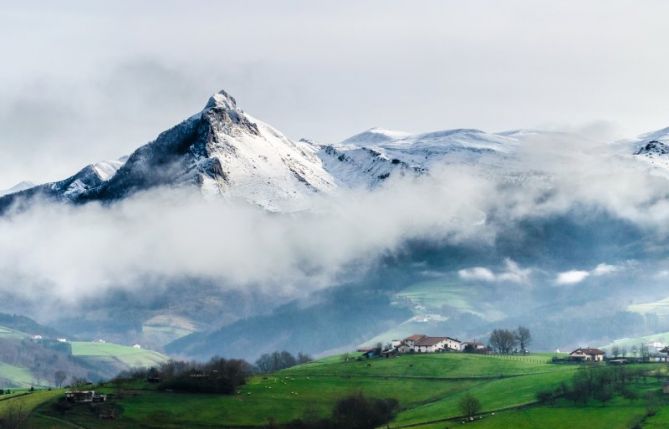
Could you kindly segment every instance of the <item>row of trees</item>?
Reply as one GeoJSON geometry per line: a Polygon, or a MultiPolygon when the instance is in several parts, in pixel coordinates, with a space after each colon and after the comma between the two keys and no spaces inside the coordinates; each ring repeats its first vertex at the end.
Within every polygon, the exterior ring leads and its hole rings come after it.
{"type": "Polygon", "coordinates": [[[629,349],[625,346],[613,346],[611,349],[611,355],[615,358],[623,357],[624,358],[629,356],[637,358],[646,359],[650,358],[651,353],[648,345],[642,343],[638,346],[634,345],[629,349]]]}
{"type": "Polygon", "coordinates": [[[612,399],[616,394],[620,394],[629,399],[637,399],[636,393],[629,388],[630,384],[646,374],[643,370],[620,367],[592,367],[576,372],[570,383],[563,383],[555,389],[537,392],[537,399],[543,403],[551,403],[562,397],[582,405],[592,399],[598,400],[605,403],[612,399]]]}
{"type": "Polygon", "coordinates": [[[250,364],[243,360],[214,357],[205,363],[171,360],[151,369],[136,369],[120,373],[112,382],[118,386],[130,380],[147,380],[157,383],[159,388],[185,392],[233,394],[238,387],[246,383],[247,379],[253,372],[253,368],[250,364]]]}
{"type": "Polygon", "coordinates": [[[313,360],[311,356],[300,352],[295,356],[286,351],[274,351],[276,352],[263,354],[255,363],[255,368],[258,373],[270,373],[301,364],[307,363],[313,360]]]}
{"type": "Polygon", "coordinates": [[[524,353],[527,351],[532,339],[531,334],[529,329],[523,326],[519,326],[516,330],[498,329],[493,330],[490,336],[489,345],[496,353],[508,354],[517,351],[524,353]]]}

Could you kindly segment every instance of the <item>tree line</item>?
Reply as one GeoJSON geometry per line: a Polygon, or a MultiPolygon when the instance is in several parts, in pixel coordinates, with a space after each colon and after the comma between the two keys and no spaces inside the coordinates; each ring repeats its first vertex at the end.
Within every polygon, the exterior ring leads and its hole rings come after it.
{"type": "Polygon", "coordinates": [[[266,353],[256,360],[255,365],[255,370],[259,373],[270,373],[285,369],[301,364],[307,363],[313,361],[312,357],[307,354],[301,353],[301,352],[294,356],[290,353],[286,351],[276,351],[272,353],[266,353]]]}
{"type": "MultiPolygon", "coordinates": [[[[130,380],[145,380],[152,383],[156,383],[159,389],[189,392],[230,394],[235,392],[238,387],[246,383],[249,376],[255,373],[271,373],[300,364],[309,362],[313,359],[307,354],[299,353],[295,356],[286,351],[276,351],[276,352],[264,354],[252,365],[244,360],[215,357],[206,362],[172,360],[150,368],[141,368],[122,372],[111,381],[119,386],[130,380]]],[[[56,374],[57,381],[62,382],[62,374],[56,374]]]]}
{"type": "Polygon", "coordinates": [[[493,330],[489,339],[489,345],[492,350],[498,353],[505,354],[509,354],[517,351],[521,353],[526,353],[532,340],[532,337],[529,329],[523,326],[519,326],[516,330],[500,329],[493,330]]]}
{"type": "Polygon", "coordinates": [[[172,360],[148,369],[136,369],[122,372],[111,382],[118,386],[132,380],[145,380],[157,384],[159,389],[195,393],[210,393],[231,394],[235,392],[238,387],[245,384],[248,378],[253,372],[253,367],[244,360],[236,359],[227,359],[215,357],[204,363],[189,361],[182,361],[172,360]]]}
{"type": "Polygon", "coordinates": [[[629,387],[631,383],[647,375],[647,371],[639,369],[618,366],[616,367],[590,367],[576,372],[570,383],[563,382],[557,388],[539,391],[536,396],[537,400],[542,403],[552,403],[559,398],[564,398],[577,404],[584,404],[593,399],[605,403],[611,400],[617,393],[628,399],[637,399],[637,393],[629,387]]]}

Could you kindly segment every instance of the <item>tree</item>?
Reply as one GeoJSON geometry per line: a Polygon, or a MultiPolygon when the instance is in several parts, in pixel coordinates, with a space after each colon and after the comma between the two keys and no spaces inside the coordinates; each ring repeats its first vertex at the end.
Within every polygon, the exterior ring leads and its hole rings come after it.
{"type": "Polygon", "coordinates": [[[531,342],[531,334],[529,329],[523,326],[519,326],[515,333],[515,337],[520,347],[520,351],[524,353],[531,342]]]}
{"type": "Polygon", "coordinates": [[[297,359],[297,364],[302,364],[307,363],[313,361],[313,359],[309,354],[305,354],[305,353],[300,352],[297,354],[296,361],[297,359]]]}
{"type": "Polygon", "coordinates": [[[377,399],[367,398],[360,392],[345,397],[341,399],[335,404],[332,415],[332,421],[335,428],[360,429],[373,429],[390,421],[397,410],[399,406],[398,401],[392,398],[384,399],[377,399]]]}
{"type": "Polygon", "coordinates": [[[619,346],[613,346],[611,350],[611,352],[614,357],[615,358],[619,357],[621,352],[619,346]]]}
{"type": "MultiPolygon", "coordinates": [[[[254,363],[258,371],[262,373],[269,373],[292,367],[301,362],[290,353],[286,351],[282,351],[280,352],[276,351],[270,354],[265,353],[254,363]]],[[[303,357],[300,359],[312,359],[307,355],[298,354],[303,357]]]]}
{"type": "Polygon", "coordinates": [[[54,374],[54,381],[56,386],[58,387],[62,387],[63,382],[66,380],[67,376],[65,372],[61,370],[57,370],[54,374]]]}
{"type": "Polygon", "coordinates": [[[461,398],[458,404],[460,412],[465,416],[469,418],[474,416],[479,413],[482,407],[480,402],[477,398],[470,394],[468,394],[461,398]]]}
{"type": "Polygon", "coordinates": [[[515,334],[511,331],[503,329],[496,329],[491,333],[489,341],[490,345],[493,349],[499,353],[506,354],[511,353],[516,345],[517,341],[515,334]]]}
{"type": "Polygon", "coordinates": [[[21,428],[29,417],[29,413],[22,398],[15,400],[10,400],[8,404],[4,409],[0,418],[0,427],[8,429],[17,429],[21,428]]]}

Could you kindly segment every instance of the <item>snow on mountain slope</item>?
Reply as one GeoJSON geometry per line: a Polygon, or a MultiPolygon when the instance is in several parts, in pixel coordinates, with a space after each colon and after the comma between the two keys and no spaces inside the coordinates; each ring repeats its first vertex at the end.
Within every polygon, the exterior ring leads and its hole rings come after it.
{"type": "Polygon", "coordinates": [[[319,154],[327,171],[335,177],[338,184],[349,186],[375,186],[392,175],[425,174],[436,165],[459,164],[469,164],[488,161],[497,162],[514,151],[520,141],[515,135],[493,134],[477,130],[465,129],[447,130],[413,135],[401,132],[383,130],[375,128],[353,136],[336,145],[324,145],[320,147],[319,154]]]}
{"type": "Polygon", "coordinates": [[[665,175],[669,175],[669,128],[659,130],[641,135],[638,139],[631,142],[632,145],[637,148],[633,155],[638,159],[649,164],[653,167],[656,167],[661,174],[665,175]]]}
{"type": "MultiPolygon", "coordinates": [[[[162,133],[153,141],[139,148],[129,156],[116,161],[91,164],[65,180],[27,188],[12,189],[7,195],[0,195],[0,213],[16,204],[25,204],[36,197],[75,203],[94,201],[108,202],[118,200],[134,193],[157,187],[195,187],[205,195],[245,201],[272,211],[292,211],[307,208],[311,195],[330,191],[338,187],[354,187],[373,188],[385,182],[391,176],[421,176],[439,168],[457,165],[482,166],[486,174],[508,174],[514,169],[521,171],[528,166],[513,164],[518,147],[547,133],[525,129],[490,134],[476,129],[456,129],[417,134],[374,128],[355,135],[337,144],[317,144],[307,140],[292,141],[276,129],[248,114],[238,107],[234,98],[221,90],[209,99],[203,110],[162,133]]],[[[635,156],[669,174],[669,128],[641,136],[634,144],[635,156]]],[[[630,145],[621,151],[631,154],[630,145]]]]}
{"type": "Polygon", "coordinates": [[[402,131],[388,130],[375,127],[350,137],[342,142],[342,144],[361,145],[359,146],[379,144],[403,138],[408,136],[411,134],[402,131]]]}
{"type": "Polygon", "coordinates": [[[327,191],[335,186],[334,180],[325,170],[312,145],[291,141],[274,128],[254,118],[237,107],[235,99],[221,90],[209,99],[203,110],[159,135],[156,140],[141,147],[128,157],[117,162],[98,163],[87,166],[75,175],[63,181],[42,185],[0,198],[0,211],[5,210],[13,204],[26,202],[37,196],[54,200],[78,203],[90,201],[113,201],[137,192],[160,186],[192,186],[200,188],[203,193],[221,195],[227,198],[240,199],[270,210],[294,210],[303,208],[306,197],[316,192],[327,191]]]}

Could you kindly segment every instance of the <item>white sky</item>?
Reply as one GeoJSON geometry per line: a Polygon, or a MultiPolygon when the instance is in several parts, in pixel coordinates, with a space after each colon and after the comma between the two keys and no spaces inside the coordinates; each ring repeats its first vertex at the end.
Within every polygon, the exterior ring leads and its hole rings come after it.
{"type": "Polygon", "coordinates": [[[249,1],[59,2],[0,2],[0,190],[22,180],[43,181],[63,178],[92,161],[117,157],[154,138],[159,132],[202,108],[210,94],[225,87],[244,109],[295,138],[306,137],[328,142],[337,141],[374,126],[418,132],[467,126],[492,131],[517,128],[570,128],[595,125],[617,138],[669,126],[669,58],[667,54],[669,2],[663,1],[409,1],[249,1]]]}

